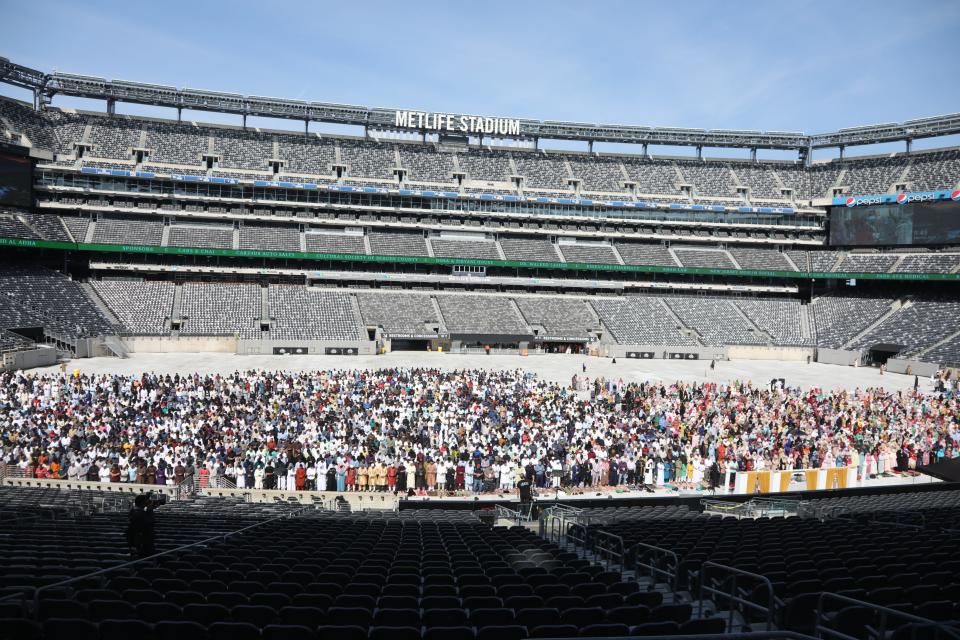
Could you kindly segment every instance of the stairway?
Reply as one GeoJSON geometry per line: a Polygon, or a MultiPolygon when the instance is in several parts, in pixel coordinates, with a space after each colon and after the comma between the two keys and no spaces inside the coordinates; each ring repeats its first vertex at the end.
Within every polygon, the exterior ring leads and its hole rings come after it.
{"type": "Polygon", "coordinates": [[[766,341],[767,345],[772,345],[772,338],[769,333],[757,326],[735,302],[731,301],[728,303],[734,311],[739,315],[748,326],[751,332],[766,341]]]}
{"type": "Polygon", "coordinates": [[[261,300],[260,321],[261,325],[270,325],[271,320],[269,312],[269,287],[261,287],[261,300]]]}
{"type": "Polygon", "coordinates": [[[88,244],[92,243],[97,223],[97,219],[92,219],[87,229],[86,234],[80,242],[88,244]]]}
{"type": "Polygon", "coordinates": [[[93,303],[104,317],[112,324],[116,326],[123,325],[113,312],[109,308],[106,303],[102,300],[88,282],[79,283],[81,289],[89,300],[93,303]]]}
{"type": "Polygon", "coordinates": [[[359,336],[359,341],[369,341],[366,329],[363,323],[363,318],[358,299],[356,295],[351,295],[349,296],[359,336]]]}
{"type": "Polygon", "coordinates": [[[517,316],[529,334],[533,335],[533,330],[530,325],[530,324],[520,309],[514,298],[509,298],[509,303],[511,307],[517,315],[517,316]]]}
{"type": "Polygon", "coordinates": [[[439,321],[441,333],[445,334],[449,334],[441,309],[437,300],[436,296],[431,296],[430,299],[434,309],[435,314],[439,321]]]}
{"type": "Polygon", "coordinates": [[[916,353],[913,357],[918,358],[942,345],[960,338],[960,330],[947,336],[941,340],[927,347],[916,353]]]}
{"type": "Polygon", "coordinates": [[[117,358],[125,359],[129,357],[129,352],[118,336],[113,335],[103,336],[104,342],[104,346],[114,354],[117,358]]]}
{"type": "Polygon", "coordinates": [[[896,300],[891,304],[891,308],[880,317],[844,344],[842,348],[846,349],[856,342],[862,337],[884,322],[899,311],[907,309],[913,305],[912,301],[901,302],[900,300],[896,300]]]}
{"type": "Polygon", "coordinates": [[[181,315],[182,303],[182,284],[177,284],[174,289],[174,295],[171,313],[171,321],[179,323],[182,327],[182,319],[181,315]]]}
{"type": "Polygon", "coordinates": [[[691,328],[686,326],[682,320],[669,305],[664,298],[656,298],[666,312],[669,317],[673,320],[676,326],[680,327],[680,330],[683,334],[693,338],[698,346],[704,346],[697,331],[691,328]]]}
{"type": "Polygon", "coordinates": [[[814,344],[814,337],[811,325],[809,313],[809,304],[800,304],[800,311],[801,337],[810,341],[810,344],[814,344]]]}

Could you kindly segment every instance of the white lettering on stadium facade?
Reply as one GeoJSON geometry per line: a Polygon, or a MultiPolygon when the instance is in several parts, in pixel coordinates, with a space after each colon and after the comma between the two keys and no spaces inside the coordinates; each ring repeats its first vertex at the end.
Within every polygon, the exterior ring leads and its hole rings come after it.
{"type": "Polygon", "coordinates": [[[515,119],[469,116],[458,116],[451,114],[410,111],[395,111],[395,127],[427,130],[503,136],[520,136],[520,119],[515,119]]]}

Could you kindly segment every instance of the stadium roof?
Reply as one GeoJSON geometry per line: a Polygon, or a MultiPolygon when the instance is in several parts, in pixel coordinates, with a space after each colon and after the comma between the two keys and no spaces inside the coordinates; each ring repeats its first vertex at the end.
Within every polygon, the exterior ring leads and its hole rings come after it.
{"type": "MultiPolygon", "coordinates": [[[[54,72],[49,74],[0,58],[0,81],[33,91],[36,106],[46,105],[56,94],[106,100],[110,111],[116,102],[136,103],[180,109],[220,112],[233,114],[363,126],[367,129],[432,132],[438,127],[397,127],[396,114],[404,110],[331,103],[323,103],[226,93],[54,72]]],[[[511,121],[519,124],[519,134],[510,137],[532,139],[553,139],[662,145],[798,150],[804,152],[812,149],[863,145],[960,134],[960,112],[897,123],[870,125],[811,135],[793,132],[767,132],[743,130],[717,130],[517,119],[511,121]]],[[[440,114],[450,119],[477,118],[468,114],[440,114]]]]}

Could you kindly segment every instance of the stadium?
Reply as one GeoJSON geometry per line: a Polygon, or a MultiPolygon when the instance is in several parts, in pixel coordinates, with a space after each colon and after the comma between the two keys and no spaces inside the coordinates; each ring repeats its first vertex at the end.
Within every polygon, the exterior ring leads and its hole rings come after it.
{"type": "Polygon", "coordinates": [[[0,639],[492,639],[592,637],[925,639],[960,638],[960,292],[960,158],[958,113],[818,133],[614,125],[328,103],[187,88],[39,69],[0,57],[0,83],[30,100],[0,94],[0,639]],[[860,148],[893,143],[897,151],[852,156],[860,148]],[[130,105],[151,107],[150,115],[121,112],[130,105]]]}

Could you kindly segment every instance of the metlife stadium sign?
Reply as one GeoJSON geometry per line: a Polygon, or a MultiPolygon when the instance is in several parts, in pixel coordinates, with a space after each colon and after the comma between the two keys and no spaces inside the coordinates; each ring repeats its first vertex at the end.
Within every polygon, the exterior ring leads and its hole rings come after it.
{"type": "Polygon", "coordinates": [[[520,136],[520,119],[515,119],[486,117],[412,111],[397,111],[395,113],[395,126],[399,128],[406,128],[429,131],[469,134],[479,134],[503,136],[520,136]]]}
{"type": "Polygon", "coordinates": [[[947,200],[960,201],[960,190],[920,192],[889,194],[833,197],[832,205],[850,207],[886,204],[904,204],[920,202],[929,202],[941,200],[947,200]]]}

